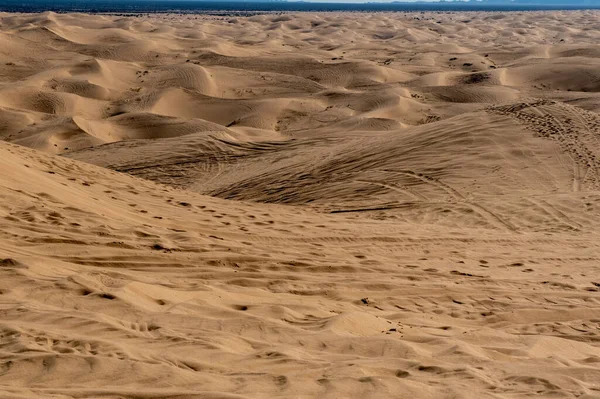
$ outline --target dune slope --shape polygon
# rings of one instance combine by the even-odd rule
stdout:
[[[2,247],[0,251],[1,355],[0,391],[4,397],[268,397],[307,396],[332,397],[397,396],[400,391],[420,397],[508,397],[537,395],[594,396],[600,376],[600,348],[597,344],[600,305],[598,269],[600,237],[591,222],[566,220],[564,197],[562,208],[546,199],[532,199],[530,207],[538,207],[539,224],[555,217],[553,233],[516,233],[496,220],[481,226],[451,228],[403,222],[390,217],[380,221],[355,217],[352,212],[327,215],[296,207],[227,201],[171,188],[71,160],[48,156],[30,149],[1,144],[0,165],[4,171],[0,181],[0,219]],[[600,195],[580,194],[592,209],[600,206]],[[470,209],[485,217],[482,207]]]
[[[1,398],[505,398],[550,397],[590,399],[600,397],[600,111],[598,11],[577,12],[409,14],[270,14],[229,17],[189,15],[120,16],[69,14],[0,14],[0,378]]]

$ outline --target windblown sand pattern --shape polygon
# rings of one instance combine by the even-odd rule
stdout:
[[[0,14],[0,276],[0,398],[579,398],[600,399],[600,12],[362,14],[342,13],[237,16],[158,15],[131,17],[71,14]]]

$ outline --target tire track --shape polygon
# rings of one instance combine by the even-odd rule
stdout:
[[[492,211],[479,204],[468,201],[463,195],[451,186],[440,181],[440,180],[424,174],[408,170],[384,170],[381,171],[398,173],[421,181],[427,184],[429,184],[450,195],[452,202],[458,203],[466,205],[490,224],[504,230],[517,231],[516,227]]]
[[[547,138],[557,141],[565,153],[569,155],[573,162],[573,191],[578,191],[583,188],[595,190],[600,189],[600,154],[596,154],[600,146],[600,118],[577,108],[566,104],[548,100],[534,100],[515,104],[487,107],[487,111],[496,114],[513,117],[538,134],[539,137]],[[587,120],[597,121],[595,123]]]

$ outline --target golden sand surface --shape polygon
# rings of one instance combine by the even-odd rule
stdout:
[[[308,13],[241,16],[164,15],[0,14],[0,398],[476,398],[600,398],[600,15],[598,11],[459,13]]]

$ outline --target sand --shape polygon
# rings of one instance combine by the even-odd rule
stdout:
[[[354,13],[278,14],[228,17],[189,15],[0,14],[0,241],[0,398],[600,398],[600,12],[358,14]]]

